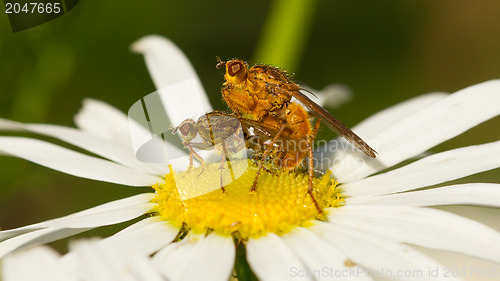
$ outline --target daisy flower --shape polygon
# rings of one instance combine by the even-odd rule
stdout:
[[[500,141],[460,148],[427,156],[401,167],[390,169],[397,164],[420,155],[429,149],[483,122],[500,114],[500,80],[494,80],[471,86],[452,94],[428,94],[406,101],[371,116],[352,129],[377,150],[377,159],[367,158],[343,140],[333,140],[315,153],[315,160],[327,173],[314,179],[315,193],[324,214],[319,214],[307,193],[308,176],[300,172],[262,173],[256,194],[249,193],[255,174],[253,165],[239,178],[225,187],[225,194],[218,190],[182,201],[175,183],[180,181],[194,189],[202,189],[217,176],[218,164],[208,164],[201,176],[180,173],[175,176],[165,164],[149,164],[138,161],[132,151],[126,115],[105,103],[86,99],[83,109],[76,116],[77,129],[52,125],[26,124],[0,119],[0,129],[27,131],[57,138],[102,157],[94,157],[43,141],[24,137],[0,137],[0,152],[25,159],[75,176],[130,186],[152,186],[154,191],[115,201],[63,217],[27,226],[0,232],[0,257],[34,244],[45,243],[98,227],[127,221],[146,214],[150,216],[97,243],[116,249],[125,255],[151,255],[153,266],[169,280],[228,280],[233,274],[239,279],[281,280],[352,279],[430,280],[459,279],[414,246],[450,251],[500,263],[500,233],[478,222],[446,212],[426,207],[456,204],[500,207],[500,184],[478,183],[446,185],[449,181],[500,167]],[[181,51],[169,41],[157,36],[148,36],[135,43],[132,49],[144,54],[149,71],[158,89],[189,79],[198,79],[192,67]],[[212,109],[201,87],[200,94],[207,110]],[[180,113],[175,110],[168,112],[170,117]],[[499,272],[495,271],[487,273],[498,278]],[[234,165],[245,165],[243,160]]]

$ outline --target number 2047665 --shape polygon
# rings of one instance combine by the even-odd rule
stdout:
[[[11,13],[18,14],[22,13],[29,14],[36,14],[34,13],[43,14],[58,14],[62,11],[61,7],[61,3],[26,3],[22,4],[18,3],[6,3],[6,14],[13,14]]]

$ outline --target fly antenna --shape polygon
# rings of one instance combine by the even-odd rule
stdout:
[[[216,66],[217,69],[219,69],[225,66],[226,64],[226,62],[221,60],[220,57],[216,56],[218,62]]]

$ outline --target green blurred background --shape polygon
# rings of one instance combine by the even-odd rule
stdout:
[[[465,86],[500,77],[500,0],[471,1],[463,0],[401,1],[392,0],[326,1],[311,1],[310,8],[288,13],[283,7],[279,9],[286,17],[273,19],[267,26],[269,32],[263,33],[272,8],[272,1],[110,1],[86,0],[81,2],[66,15],[38,27],[12,34],[6,14],[0,15],[0,117],[24,122],[57,124],[73,126],[73,115],[79,110],[82,100],[87,97],[103,100],[125,111],[137,100],[155,90],[147,71],[142,56],[129,52],[130,44],[146,34],[160,34],[173,40],[191,60],[215,108],[226,109],[219,92],[223,79],[221,71],[215,68],[216,56],[226,59],[236,57],[255,63],[258,48],[268,55],[266,62],[274,63],[272,54],[260,46],[286,30],[303,30],[305,35],[282,47],[285,53],[292,50],[293,60],[288,65],[299,80],[316,89],[321,89],[331,83],[341,83],[349,86],[354,96],[351,102],[334,111],[334,115],[351,126],[383,108],[423,93],[435,91],[453,92]],[[113,200],[150,190],[146,188],[132,188],[72,177],[19,159],[0,156],[0,228],[6,229],[57,217]],[[500,119],[496,118],[432,150],[437,151],[500,139]],[[499,169],[468,178],[464,181],[500,182]],[[124,225],[93,230],[83,236],[110,235]],[[466,216],[478,211],[477,217],[484,216],[483,211],[466,207],[457,211]],[[324,129],[320,137],[327,138],[333,136]],[[65,242],[57,242],[55,246],[63,250]]]

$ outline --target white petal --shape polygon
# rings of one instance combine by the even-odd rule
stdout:
[[[182,241],[171,244],[156,254],[153,258],[155,265],[160,268],[167,279],[172,281],[193,280],[228,280],[231,275],[233,268],[235,256],[235,246],[232,237],[226,237],[215,234],[211,234],[207,236],[201,235],[188,235]]]
[[[112,202],[63,217],[31,225],[10,230],[0,231],[0,257],[14,250],[33,245],[51,242],[60,239],[101,226],[114,224],[130,220],[150,211],[156,205],[149,202],[155,194],[149,193],[145,193]]]
[[[97,136],[120,143],[130,143],[130,138],[128,128],[128,121],[127,117],[124,113],[112,106],[104,102],[97,100],[86,98],[83,103],[83,106],[75,116],[74,121],[78,128]]]
[[[128,117],[122,112],[110,105],[98,100],[85,99],[83,107],[75,117],[75,122],[81,129],[90,133],[106,139],[115,144],[123,147],[132,152],[133,150],[131,134],[136,132],[130,132],[129,121]],[[160,164],[143,163],[143,165],[153,169],[163,175],[165,175],[166,165]],[[163,144],[174,154],[186,155],[186,152],[174,146],[167,142]]]
[[[62,217],[10,230],[0,231],[0,242],[13,237],[28,232],[45,228],[91,228],[123,222],[144,214],[151,210],[156,205],[150,202],[154,195],[153,193],[145,193],[114,201],[89,209]],[[4,241],[0,245],[0,249],[3,247]]]
[[[405,101],[380,111],[367,118],[352,128],[359,135],[367,138],[371,138],[375,136],[383,130],[393,125],[396,121],[404,118],[419,111],[435,104],[446,98],[449,94],[437,92],[418,96]]]
[[[283,235],[283,239],[307,267],[296,271],[299,272],[300,270],[313,276],[315,280],[331,280],[335,277],[335,280],[373,280],[363,272],[363,268],[356,266],[352,266],[348,268],[345,264],[348,259],[346,255],[322,240],[316,235],[307,229],[299,227],[297,227],[291,232]]]
[[[338,108],[352,99],[351,89],[345,85],[341,84],[329,84],[324,88],[320,91],[319,91],[313,89],[309,89],[314,95],[302,90],[302,93],[308,96],[319,105],[323,107]]]
[[[334,165],[332,169],[336,178],[341,182],[349,182],[361,178],[378,171],[385,167],[389,167],[425,151],[441,143],[458,135],[479,124],[500,114],[500,80],[492,80],[463,89],[428,107],[400,120],[367,141],[373,145],[378,154],[376,159],[369,159],[357,151],[350,153]],[[366,164],[360,167],[352,165],[353,161],[358,162],[361,157]]]
[[[162,178],[148,174],[105,160],[83,154],[43,141],[33,139],[18,137],[0,137],[0,151],[38,164],[50,168],[79,177],[114,183],[132,186],[150,186],[163,180]]]
[[[104,280],[128,280],[157,281],[164,280],[157,269],[153,267],[153,265],[148,255],[125,251],[109,243],[103,243],[104,239],[95,239],[81,239],[70,244],[71,251],[62,258],[64,266],[82,278],[89,281]]]
[[[137,281],[165,281],[166,279],[161,275],[160,270],[157,269],[152,262],[151,258],[140,255],[135,255],[131,257],[130,256],[130,260],[129,264],[132,271],[137,277]]]
[[[2,276],[1,280],[6,281],[68,281],[77,280],[77,278],[69,273],[62,265],[59,254],[55,251],[48,247],[40,246],[6,256],[2,261]]]
[[[426,248],[414,246],[411,247],[414,248],[428,256],[430,256],[445,266],[444,270],[440,273],[446,273],[450,276],[453,271],[453,274],[467,281],[496,281],[500,276],[500,264],[474,257],[447,251]],[[461,268],[458,274],[457,268]]]
[[[374,176],[355,182],[347,183],[342,185],[345,195],[349,196],[370,195],[379,195],[405,191],[433,185],[467,176],[492,169],[500,167],[500,141],[491,143],[471,146],[452,150],[432,155],[398,169]]]
[[[273,233],[269,233],[265,236],[257,238],[250,238],[246,244],[247,260],[252,270],[260,281],[291,280],[297,280],[299,274],[298,270],[306,268],[304,265],[284,241],[277,235]],[[314,280],[309,276],[305,276],[299,280]]]
[[[132,44],[132,50],[139,53],[143,54],[150,74],[157,89],[164,88],[179,82],[196,78],[197,84],[201,85],[197,75],[190,62],[184,54],[174,43],[163,37],[156,35],[150,35],[144,37]],[[202,87],[200,87],[200,97],[204,107],[210,110],[211,112],[212,108],[208,100],[207,96]]]
[[[96,239],[91,240],[80,240],[72,243],[70,246],[72,252],[76,257],[77,262],[75,268],[84,279],[88,281],[137,281],[141,280],[154,281],[163,280],[157,271],[153,270],[146,273],[143,269],[153,269],[145,256],[139,255],[125,255],[120,251],[101,243]],[[148,268],[139,269],[137,262]]]
[[[179,229],[174,228],[157,216],[155,216],[140,221],[126,228],[112,236],[101,240],[98,243],[109,249],[113,249],[120,252],[122,255],[131,256],[135,255],[148,256],[171,243],[178,233]],[[69,266],[75,267],[78,262],[74,252],[70,252],[63,257],[64,262]]]
[[[120,268],[124,261],[123,256],[114,254],[103,247],[97,247],[97,240],[93,243],[87,240],[85,241],[80,240],[78,241],[74,241],[70,245],[70,250],[75,254],[78,259],[78,267],[76,268],[78,275],[87,281],[117,281],[121,280],[128,281],[133,281],[130,275],[126,274],[126,271]]]
[[[453,251],[495,261],[500,263],[500,233],[478,222],[445,212],[433,209],[401,206],[369,206],[347,205],[341,208],[331,209],[330,221],[339,227],[347,226],[371,233],[394,240],[431,248]]]
[[[109,140],[109,141],[130,151],[133,151],[130,127],[128,116],[112,106],[101,101],[90,99],[85,99],[82,108],[75,117],[75,122],[80,129],[93,135]],[[164,174],[165,169],[165,165],[161,164],[147,164],[142,164]],[[182,155],[186,155],[186,153],[167,142],[163,144],[168,147],[168,150],[174,153]]]
[[[143,255],[150,255],[169,244],[175,238],[179,231],[180,230],[172,226],[157,216],[142,220],[130,226],[110,237],[104,239],[100,242],[124,252],[126,254],[137,253]]]
[[[375,274],[385,277],[394,276],[401,273],[405,276],[404,280],[423,280],[436,272],[443,272],[443,268],[440,264],[410,247],[394,241],[356,229],[344,226],[339,226],[328,223],[317,221],[310,229],[320,237],[333,246],[339,249],[349,257],[354,263],[358,264],[360,268],[365,269],[364,274],[371,276],[376,276]],[[434,280],[443,280],[443,274],[435,276]]]
[[[472,205],[496,207],[500,207],[500,184],[478,183],[472,183],[470,184],[463,184],[450,186],[440,187],[428,190],[417,191],[379,196],[354,197],[346,199],[346,204],[391,205],[412,206],[426,206],[449,205]]]
[[[195,235],[188,232],[188,235],[181,240],[170,244],[166,247],[155,254],[152,259],[154,264],[162,273],[169,281],[181,280],[186,267],[188,267],[188,260],[191,259],[195,252],[195,250],[200,241],[204,237],[201,235]]]
[[[177,127],[188,118],[197,119],[212,109],[204,107],[200,93],[201,85],[197,85],[196,79],[190,79],[161,89],[142,98],[134,103],[130,108],[128,112],[130,134],[133,148],[136,154],[137,158],[146,162],[163,163],[167,161],[160,159],[156,159],[160,153],[165,152],[171,160],[187,155],[182,149],[182,141],[178,134],[172,135],[173,128]],[[151,150],[152,157],[141,158],[142,154]]]
[[[4,119],[0,119],[0,130],[13,130],[28,131],[57,138],[71,144],[82,148],[88,151],[131,168],[138,169],[151,174],[164,175],[169,171],[166,165],[151,165],[137,160],[131,147],[111,139],[106,139],[96,135],[80,130],[72,128],[60,126],[43,124],[25,124]]]
[[[402,119],[445,98],[448,95],[444,93],[431,93],[416,97],[400,103],[378,112],[363,121],[351,129],[366,141],[392,125],[398,120]],[[321,165],[323,169],[332,169],[331,167],[335,161],[338,161],[348,156],[344,150],[352,151],[353,147],[344,139],[339,137],[331,141],[322,147],[319,148],[315,154],[315,159],[322,159],[323,163]],[[380,170],[385,168],[382,164],[376,163],[370,163],[376,168]],[[342,169],[334,172],[336,176],[342,176]],[[349,173],[352,171],[348,168],[345,173]],[[337,165],[336,169],[342,168]],[[348,161],[344,159],[343,161]]]
[[[28,247],[33,245],[37,245],[47,243],[75,235],[82,232],[92,229],[93,228],[45,228],[47,229],[42,229],[23,234],[2,242],[0,244],[0,259],[7,254],[11,253],[13,251]]]

